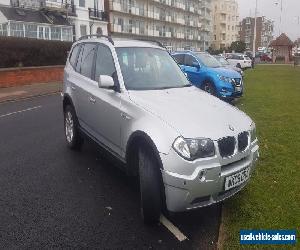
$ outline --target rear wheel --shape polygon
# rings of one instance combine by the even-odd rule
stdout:
[[[141,207],[141,212],[144,223],[151,224],[159,221],[161,210],[161,175],[157,161],[155,156],[152,150],[148,147],[141,147],[139,151],[139,173],[140,185]]]
[[[79,150],[82,146],[83,142],[83,138],[81,137],[79,129],[78,122],[74,108],[70,105],[69,105],[65,107],[64,112],[64,118],[65,132],[65,136],[68,147],[74,150]]]
[[[207,81],[208,82],[204,82],[203,86],[202,84],[202,89],[207,92],[211,94],[212,95],[216,96],[216,91],[214,86],[211,82]]]

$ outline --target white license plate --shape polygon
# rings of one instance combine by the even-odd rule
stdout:
[[[241,92],[242,91],[242,87],[240,85],[239,87],[235,87],[235,91],[237,92]]]
[[[248,167],[244,169],[243,170],[225,178],[225,191],[231,189],[240,185],[249,179],[250,175],[250,167]]]

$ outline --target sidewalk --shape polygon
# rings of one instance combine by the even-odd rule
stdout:
[[[52,83],[44,83],[28,85],[21,86],[15,87],[4,88],[0,88],[0,103],[3,102],[16,100],[26,98],[43,95],[51,94],[60,92],[62,89],[62,83],[58,82],[54,82]]]

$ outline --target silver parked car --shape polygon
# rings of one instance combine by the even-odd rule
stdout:
[[[219,202],[235,194],[247,184],[259,155],[259,149],[254,122],[244,113],[234,107],[191,85],[177,64],[161,44],[152,42],[128,40],[113,40],[108,37],[89,36],[81,39],[73,45],[64,70],[63,103],[65,134],[68,146],[75,150],[81,147],[85,136],[89,137],[121,161],[128,174],[138,176],[140,185],[142,215],[145,222],[149,223],[157,221],[162,210],[174,212],[191,210]]]
[[[222,66],[224,68],[231,69],[237,72],[243,77],[244,77],[244,73],[242,69],[238,67],[232,66],[223,56],[219,55],[214,55],[214,56]]]

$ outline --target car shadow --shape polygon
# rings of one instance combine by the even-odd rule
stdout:
[[[189,239],[186,245],[180,245],[180,248],[199,249],[216,249],[217,245],[218,235],[221,217],[222,204],[219,204],[187,212],[176,213],[171,216],[167,214],[164,215]],[[136,216],[135,221],[142,225],[142,220],[140,216],[140,202],[139,183],[137,177],[130,177],[125,173],[123,165],[95,143],[89,140],[85,143],[85,147],[84,151],[92,157],[101,165],[101,169],[94,169],[101,175],[105,174],[109,179],[123,190],[127,190],[127,194],[133,204],[132,207]],[[155,235],[154,231],[157,230],[157,225],[151,226],[147,226],[143,225],[144,229]]]

